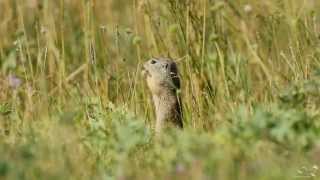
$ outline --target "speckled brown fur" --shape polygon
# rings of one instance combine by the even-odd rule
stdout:
[[[160,133],[161,129],[164,127],[174,126],[176,127],[183,128],[181,99],[179,95],[180,87],[180,80],[177,66],[175,62],[167,58],[153,58],[146,62],[143,66],[144,69],[143,72],[146,77],[147,84],[152,94],[156,115],[156,133]]]

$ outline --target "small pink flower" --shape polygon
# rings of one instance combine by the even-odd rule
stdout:
[[[185,171],[185,167],[181,164],[177,164],[176,167],[176,172],[179,173],[183,173]]]
[[[8,83],[11,88],[16,89],[22,84],[22,80],[16,76],[15,75],[11,75],[11,73],[8,77]]]

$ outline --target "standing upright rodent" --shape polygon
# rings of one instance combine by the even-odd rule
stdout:
[[[166,127],[170,126],[170,124],[183,129],[182,112],[182,108],[181,101],[179,93],[180,87],[180,80],[176,63],[170,59],[166,58],[152,58],[143,64],[143,73],[146,77],[147,84],[152,94],[154,104],[156,113],[156,133],[159,134],[164,125]]]

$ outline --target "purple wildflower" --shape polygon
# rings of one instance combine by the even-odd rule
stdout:
[[[16,76],[15,75],[11,75],[11,73],[8,77],[8,83],[11,88],[16,89],[22,84],[22,80]]]

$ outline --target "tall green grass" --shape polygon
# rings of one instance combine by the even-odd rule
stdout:
[[[320,58],[320,3],[316,0],[271,0],[267,1],[243,0],[137,0],[129,1],[123,0],[93,1],[61,0],[57,1],[41,0],[6,0],[0,3],[0,177],[7,179],[211,179],[271,179],[318,178],[320,120],[319,116],[320,100],[319,68]],[[182,83],[182,93],[185,129],[181,131],[169,130],[157,141],[153,137],[154,115],[150,94],[140,74],[142,63],[150,57],[171,57],[178,62]]]

